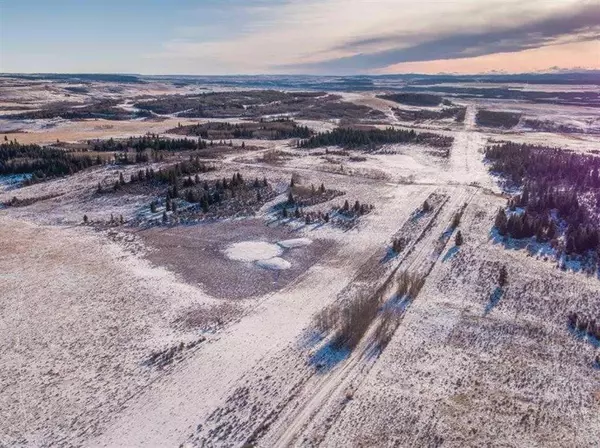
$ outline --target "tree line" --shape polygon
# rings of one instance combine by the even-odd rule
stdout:
[[[119,174],[119,178],[112,188],[115,192],[128,184],[133,184],[142,183],[150,185],[166,184],[173,187],[176,192],[179,184],[178,179],[182,176],[189,176],[196,175],[195,179],[199,181],[198,173],[204,173],[216,170],[214,166],[201,162],[199,157],[190,157],[189,161],[180,162],[169,167],[156,170],[152,168],[146,168],[130,175],[129,181],[126,181],[122,173]],[[102,193],[110,190],[98,184],[98,192]]]
[[[116,140],[112,138],[106,140],[88,141],[94,151],[123,152],[130,150],[134,150],[137,152],[141,152],[149,150],[156,151],[173,151],[196,150],[205,149],[209,146],[209,142],[199,139],[165,139],[153,134],[153,135],[138,137],[132,137],[122,140]]]
[[[34,144],[21,144],[16,141],[6,141],[0,145],[0,175],[23,174],[31,174],[31,178],[25,183],[32,183],[51,178],[73,174],[89,167],[103,163],[99,157],[94,158],[88,155],[74,155],[66,151],[58,149],[47,148]]]
[[[485,152],[486,157],[490,164],[491,170],[505,177],[510,186],[521,188],[521,193],[512,197],[508,202],[509,213],[502,209],[498,211],[495,222],[495,226],[501,235],[507,235],[517,239],[534,237],[541,242],[553,242],[558,245],[557,237],[564,235],[564,250],[568,253],[583,254],[590,251],[594,251],[600,254],[600,224],[596,217],[600,209],[600,158],[594,156],[567,152],[552,148],[508,142],[490,145]]]
[[[376,148],[386,144],[401,143],[407,143],[426,144],[437,147],[447,148],[451,146],[454,138],[426,132],[418,133],[413,130],[409,130],[395,129],[390,127],[383,130],[379,129],[372,129],[364,130],[348,128],[337,128],[331,131],[316,134],[308,139],[297,142],[300,148],[314,148],[328,146],[340,146],[346,148]]]
[[[231,123],[225,122],[213,122],[183,126],[180,125],[176,128],[169,130],[168,133],[173,133],[200,137],[204,139],[269,139],[274,140],[296,138],[307,139],[313,134],[307,126],[302,126],[287,118],[280,118],[280,119],[256,122]]]

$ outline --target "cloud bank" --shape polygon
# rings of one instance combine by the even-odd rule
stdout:
[[[456,0],[451,2],[402,0],[252,0],[247,3],[230,0],[222,3],[223,13],[227,15],[227,8],[234,8],[227,23],[207,23],[219,38],[194,39],[194,26],[185,26],[186,34],[164,43],[161,50],[147,55],[147,59],[161,60],[178,67],[180,72],[201,73],[377,73],[400,64],[444,60],[459,60],[497,54],[513,53],[559,45],[600,41],[600,5],[597,1],[565,0],[488,0],[484,2],[473,0]],[[600,61],[590,60],[588,66],[600,68]],[[561,65],[561,61],[549,61],[548,66]]]

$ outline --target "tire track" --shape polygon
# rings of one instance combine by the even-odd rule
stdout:
[[[359,344],[348,359],[323,377],[314,376],[314,381],[308,380],[304,387],[304,391],[295,402],[288,404],[281,415],[259,441],[259,446],[297,446],[302,445],[313,446],[318,445],[352,396],[353,392],[358,389],[377,360],[379,354],[373,342],[373,337],[381,318],[377,318],[372,323]],[[403,258],[392,271],[385,283],[386,293],[396,287],[396,274],[400,268],[405,267],[407,271],[422,271],[426,277],[433,268],[451,237],[451,233],[439,252],[432,254],[430,249],[436,240],[437,230],[442,225],[446,226],[451,220],[454,211],[465,203],[469,203],[475,193],[471,190],[466,189],[451,200],[446,199],[428,225],[408,250]],[[431,255],[435,255],[435,259],[431,260]],[[446,207],[450,203],[451,207]]]

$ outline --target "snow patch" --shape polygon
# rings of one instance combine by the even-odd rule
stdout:
[[[296,239],[292,239],[280,241],[277,244],[285,249],[290,249],[308,246],[308,245],[312,244],[312,240],[307,238],[298,238]]]
[[[224,252],[229,259],[237,261],[250,262],[261,261],[268,260],[275,257],[279,257],[283,252],[282,248],[276,244],[259,241],[246,241],[244,242],[236,243],[229,246]]]
[[[255,263],[262,268],[272,270],[285,270],[290,269],[292,265],[290,262],[279,257],[274,257],[267,260],[260,260]]]

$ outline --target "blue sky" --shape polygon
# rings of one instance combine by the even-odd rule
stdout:
[[[565,68],[600,68],[600,3],[595,0],[458,0],[213,0],[0,0],[0,72],[111,72],[157,74],[323,73],[388,73],[408,71],[434,72],[529,71],[557,66]]]

